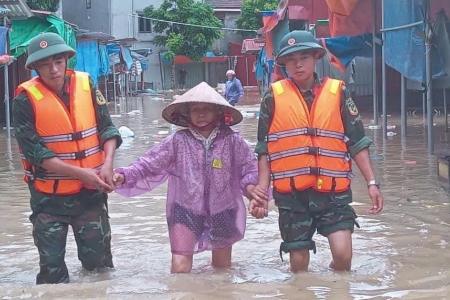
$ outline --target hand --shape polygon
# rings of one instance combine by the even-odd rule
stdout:
[[[269,198],[268,192],[267,189],[265,189],[258,185],[254,186],[253,185],[249,185],[247,191],[248,191],[250,195],[250,199],[255,200],[261,205],[268,202]]]
[[[86,186],[94,188],[102,192],[111,191],[112,187],[103,181],[100,177],[100,171],[93,169],[86,168],[82,168],[81,167],[79,176],[76,177]]]
[[[248,209],[250,214],[257,219],[263,219],[263,218],[268,216],[268,203],[269,202],[265,201],[262,203],[261,203],[254,199],[253,198],[250,202]]]
[[[112,164],[108,163],[104,163],[104,164],[100,170],[100,178],[111,187],[110,189],[105,192],[109,193],[112,192],[114,189],[115,183],[114,185],[113,179],[114,173],[113,169]]]
[[[119,173],[115,173],[113,177],[113,182],[115,187],[120,186],[118,185],[124,184],[122,183],[126,180],[125,179],[124,175]]]
[[[369,197],[371,198],[372,202],[372,207],[369,211],[370,214],[376,214],[380,212],[383,208],[383,198],[380,191],[379,187],[375,185],[370,185],[368,188]]]

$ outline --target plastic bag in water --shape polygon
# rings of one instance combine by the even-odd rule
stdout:
[[[135,135],[135,133],[129,128],[125,126],[121,126],[118,130],[122,138],[130,137],[134,137]]]

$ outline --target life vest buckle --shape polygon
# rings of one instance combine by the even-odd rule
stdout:
[[[71,134],[72,138],[72,141],[75,141],[83,139],[83,132],[79,131],[80,132],[75,132]]]
[[[316,128],[308,127],[307,128],[307,135],[312,136],[317,136],[317,130]]]
[[[74,153],[75,155],[75,159],[83,159],[87,157],[86,152],[87,151],[82,150],[84,151],[79,151]]]
[[[318,155],[319,153],[319,147],[317,147],[311,146],[313,147],[308,147],[308,153],[314,155]]]
[[[320,174],[320,168],[318,167],[310,167],[310,175],[319,176]]]

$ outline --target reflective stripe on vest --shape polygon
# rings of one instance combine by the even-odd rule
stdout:
[[[320,176],[320,175],[333,177],[338,178],[346,178],[350,179],[354,177],[354,175],[352,172],[340,171],[334,171],[332,170],[315,167],[306,167],[308,168],[295,169],[295,170],[280,172],[272,173],[271,176],[272,180],[295,177],[297,176],[304,175],[309,175]]]
[[[309,127],[304,127],[306,128],[293,129],[267,135],[265,139],[267,143],[268,142],[276,141],[282,138],[290,137],[300,135],[305,135],[316,136],[329,137],[343,140],[346,143],[349,139],[345,134],[338,132],[331,131],[327,130],[313,128]]]
[[[49,180],[75,180],[75,179],[69,176],[58,175],[54,173],[45,173],[45,175],[41,177],[42,176],[37,176],[30,171],[25,171],[25,176],[32,180],[38,180],[42,181]],[[92,169],[100,170],[103,165],[100,165],[100,166],[94,168]]]
[[[350,179],[354,176],[351,170],[351,158],[346,145],[349,139],[344,132],[344,127],[342,123],[341,108],[342,84],[340,80],[326,79],[317,93],[310,109],[295,85],[289,78],[272,84],[272,90],[274,94],[274,113],[266,139],[268,150],[268,156],[274,188],[280,193],[290,193],[294,189],[300,191],[310,188],[323,192],[341,192],[347,190],[350,185]]]
[[[96,114],[89,81],[89,74],[68,70],[67,75],[70,81],[69,92],[70,103],[69,107],[40,81],[37,77],[21,84],[16,91],[16,95],[25,91],[34,109],[35,126],[39,136],[47,147],[55,153],[56,157],[75,167],[96,169],[104,163],[104,154],[100,147],[100,142],[97,130]],[[27,160],[25,156],[21,155],[25,174],[24,178],[26,182],[33,184],[36,190],[42,193],[60,195],[76,194],[84,187],[83,183],[77,179],[48,172],[36,168]],[[85,187],[92,190],[92,187]]]
[[[339,158],[344,159],[348,161],[350,160],[350,156],[348,152],[343,152],[331,150],[323,149],[315,147],[300,147],[302,148],[293,149],[279,152],[271,154],[269,154],[269,161],[273,161],[279,159],[291,156],[294,156],[304,154],[320,155]]]
[[[71,160],[82,159],[88,157],[97,153],[101,152],[100,146],[96,146],[89,149],[84,150],[72,153],[64,153],[56,154],[56,157],[62,160]],[[26,158],[23,154],[19,154],[22,159],[26,159]]]
[[[42,140],[46,143],[58,142],[73,141],[80,140],[87,137],[97,134],[97,127],[93,127],[84,131],[72,133],[71,134],[53,135],[55,136],[42,137]]]

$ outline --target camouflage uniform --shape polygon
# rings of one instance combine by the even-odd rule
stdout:
[[[84,268],[92,270],[98,267],[108,267],[113,268],[111,249],[111,231],[107,211],[107,201],[108,195],[97,190],[91,190],[83,189],[77,194],[65,196],[51,195],[38,192],[30,181],[28,185],[31,195],[30,202],[32,213],[30,220],[33,225],[33,238],[39,252],[40,260],[40,270],[36,280],[36,284],[53,283],[66,283],[70,281],[68,271],[64,261],[68,226],[72,226],[78,248],[78,256]],[[13,100],[13,116],[16,138],[27,160],[36,167],[40,167],[43,160],[55,157],[55,153],[46,147],[36,130],[33,107],[26,93],[22,92]],[[101,148],[110,138],[116,138],[118,148],[122,142],[120,135],[111,120],[106,102],[100,91],[99,92],[91,82],[92,99],[93,99]],[[64,91],[60,98],[69,109],[69,78],[67,77]]]
[[[303,191],[295,191],[290,194],[283,194],[274,189],[273,194],[275,203],[279,210],[279,226],[283,241],[280,247],[280,257],[282,251],[287,253],[292,250],[299,250],[303,249],[316,250],[312,237],[316,231],[325,237],[334,232],[341,230],[354,230],[356,215],[354,209],[349,205],[352,201],[352,192],[350,188],[346,192],[332,194],[319,192],[310,188]],[[345,134],[350,139],[347,143],[349,153],[353,157],[360,151],[369,147],[372,142],[365,134],[361,118],[348,90],[343,85],[342,90],[342,107],[341,111]],[[264,95],[260,110],[260,116],[258,126],[258,142],[255,152],[260,156],[268,153],[267,144],[265,140],[274,114],[274,96],[271,88]],[[316,91],[320,89],[322,82],[315,74],[315,84],[311,89],[301,93],[310,110],[312,105]]]

